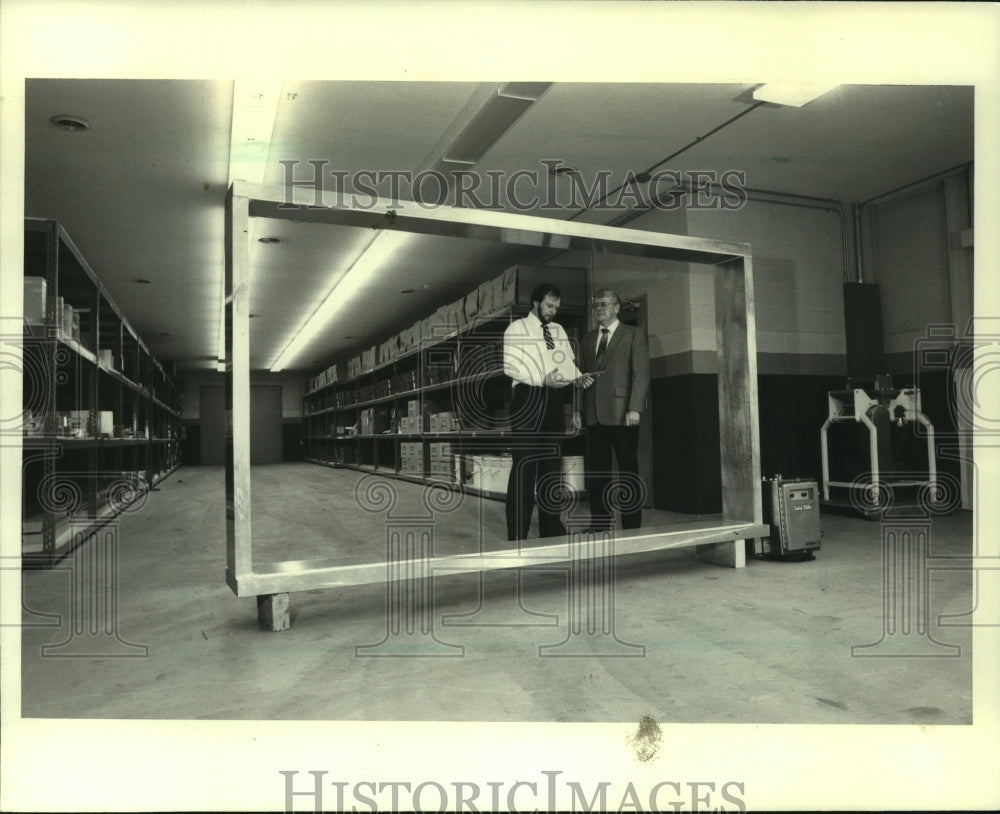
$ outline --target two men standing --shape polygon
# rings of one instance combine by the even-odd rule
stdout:
[[[638,498],[642,491],[638,479],[638,428],[650,381],[648,351],[644,333],[619,321],[620,299],[611,289],[598,291],[593,303],[598,328],[584,336],[580,349],[585,373],[580,373],[571,345],[562,327],[553,321],[561,302],[558,287],[545,283],[531,292],[532,309],[525,318],[512,322],[504,333],[504,371],[515,383],[509,412],[514,436],[506,509],[508,540],[525,540],[538,494],[539,537],[562,536],[566,531],[546,491],[561,475],[560,445],[565,435],[565,406],[575,387],[583,392],[583,411],[573,411],[574,427],[587,426],[586,477],[592,515],[591,530],[609,529],[614,519],[608,499],[612,478],[612,449],[617,457],[622,489]],[[642,524],[638,499],[633,510],[623,511],[623,529],[633,529]]]

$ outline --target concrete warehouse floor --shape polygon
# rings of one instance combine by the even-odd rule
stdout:
[[[852,657],[852,646],[879,642],[884,630],[882,523],[824,512],[822,548],[812,562],[749,561],[745,569],[730,569],[695,561],[689,548],[618,559],[614,625],[619,641],[646,647],[643,657],[541,658],[539,648],[567,638],[567,573],[559,570],[521,572],[523,611],[514,603],[515,572],[491,572],[483,577],[491,626],[446,625],[477,609],[481,581],[474,573],[434,577],[432,620],[440,654],[460,657],[368,658],[354,648],[383,642],[387,632],[385,584],[292,593],[292,630],[274,634],[258,627],[255,599],[235,597],[225,583],[224,473],[220,467],[184,467],[118,519],[117,591],[83,568],[103,546],[91,539],[51,570],[25,570],[22,663],[23,717],[337,720],[636,721],[649,714],[659,722],[724,723],[971,724],[971,629],[938,617],[966,613],[974,604],[970,571],[929,568],[928,626],[891,636],[877,652],[898,658]],[[385,560],[384,516],[359,510],[353,494],[361,473],[303,464],[283,464],[254,469],[255,558],[294,559],[341,556],[347,561]],[[435,527],[435,549],[475,550],[481,526],[496,541],[503,537],[503,502],[468,498]],[[972,548],[972,515],[959,511],[930,522],[930,557],[970,555]],[[398,512],[421,511],[422,486],[393,480]],[[92,601],[101,596],[118,601],[111,611]]]

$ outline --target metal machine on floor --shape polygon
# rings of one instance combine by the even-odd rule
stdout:
[[[822,533],[820,523],[819,490],[816,480],[803,478],[786,478],[779,474],[762,480],[763,519],[770,527],[770,535],[754,541],[753,555],[759,558],[790,560],[805,560],[814,559],[814,552],[820,549]]]
[[[898,504],[902,489],[928,489],[932,494],[936,488],[937,478],[933,424],[921,411],[920,390],[915,387],[894,388],[890,375],[877,375],[871,382],[852,386],[849,380],[847,389],[828,392],[828,416],[821,429],[822,478],[823,488],[822,500],[824,506],[849,507],[870,518],[880,516],[883,506],[882,484],[892,487]],[[845,423],[862,424],[867,430],[867,469],[853,480],[832,479],[830,464],[831,450],[827,432],[832,426]],[[927,477],[915,477],[912,470],[898,476],[893,473],[894,458],[891,435],[893,426],[902,427],[908,424],[920,424],[926,441]],[[847,455],[844,445],[835,447],[835,454]]]

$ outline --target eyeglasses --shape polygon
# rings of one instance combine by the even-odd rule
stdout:
[[[616,303],[609,301],[595,301],[591,304],[593,308],[601,308],[610,307],[616,304]]]

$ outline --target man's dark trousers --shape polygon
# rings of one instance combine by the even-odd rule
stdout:
[[[638,426],[631,427],[596,424],[587,426],[588,459],[587,486],[593,526],[610,527],[613,522],[613,516],[609,501],[621,507],[622,529],[633,529],[641,527],[641,506],[638,479]],[[612,457],[612,449],[618,461],[618,472],[632,474],[634,478],[621,478],[618,486],[614,484]]]
[[[555,480],[561,477],[561,443],[565,436],[565,397],[560,389],[531,386],[519,383],[515,385],[510,407],[510,414],[513,434],[512,455],[512,468],[508,484],[506,503],[508,540],[522,540],[527,538],[535,503],[535,485],[540,483],[540,498],[538,502],[539,537],[563,536],[566,532],[552,497],[545,497],[556,491]]]

